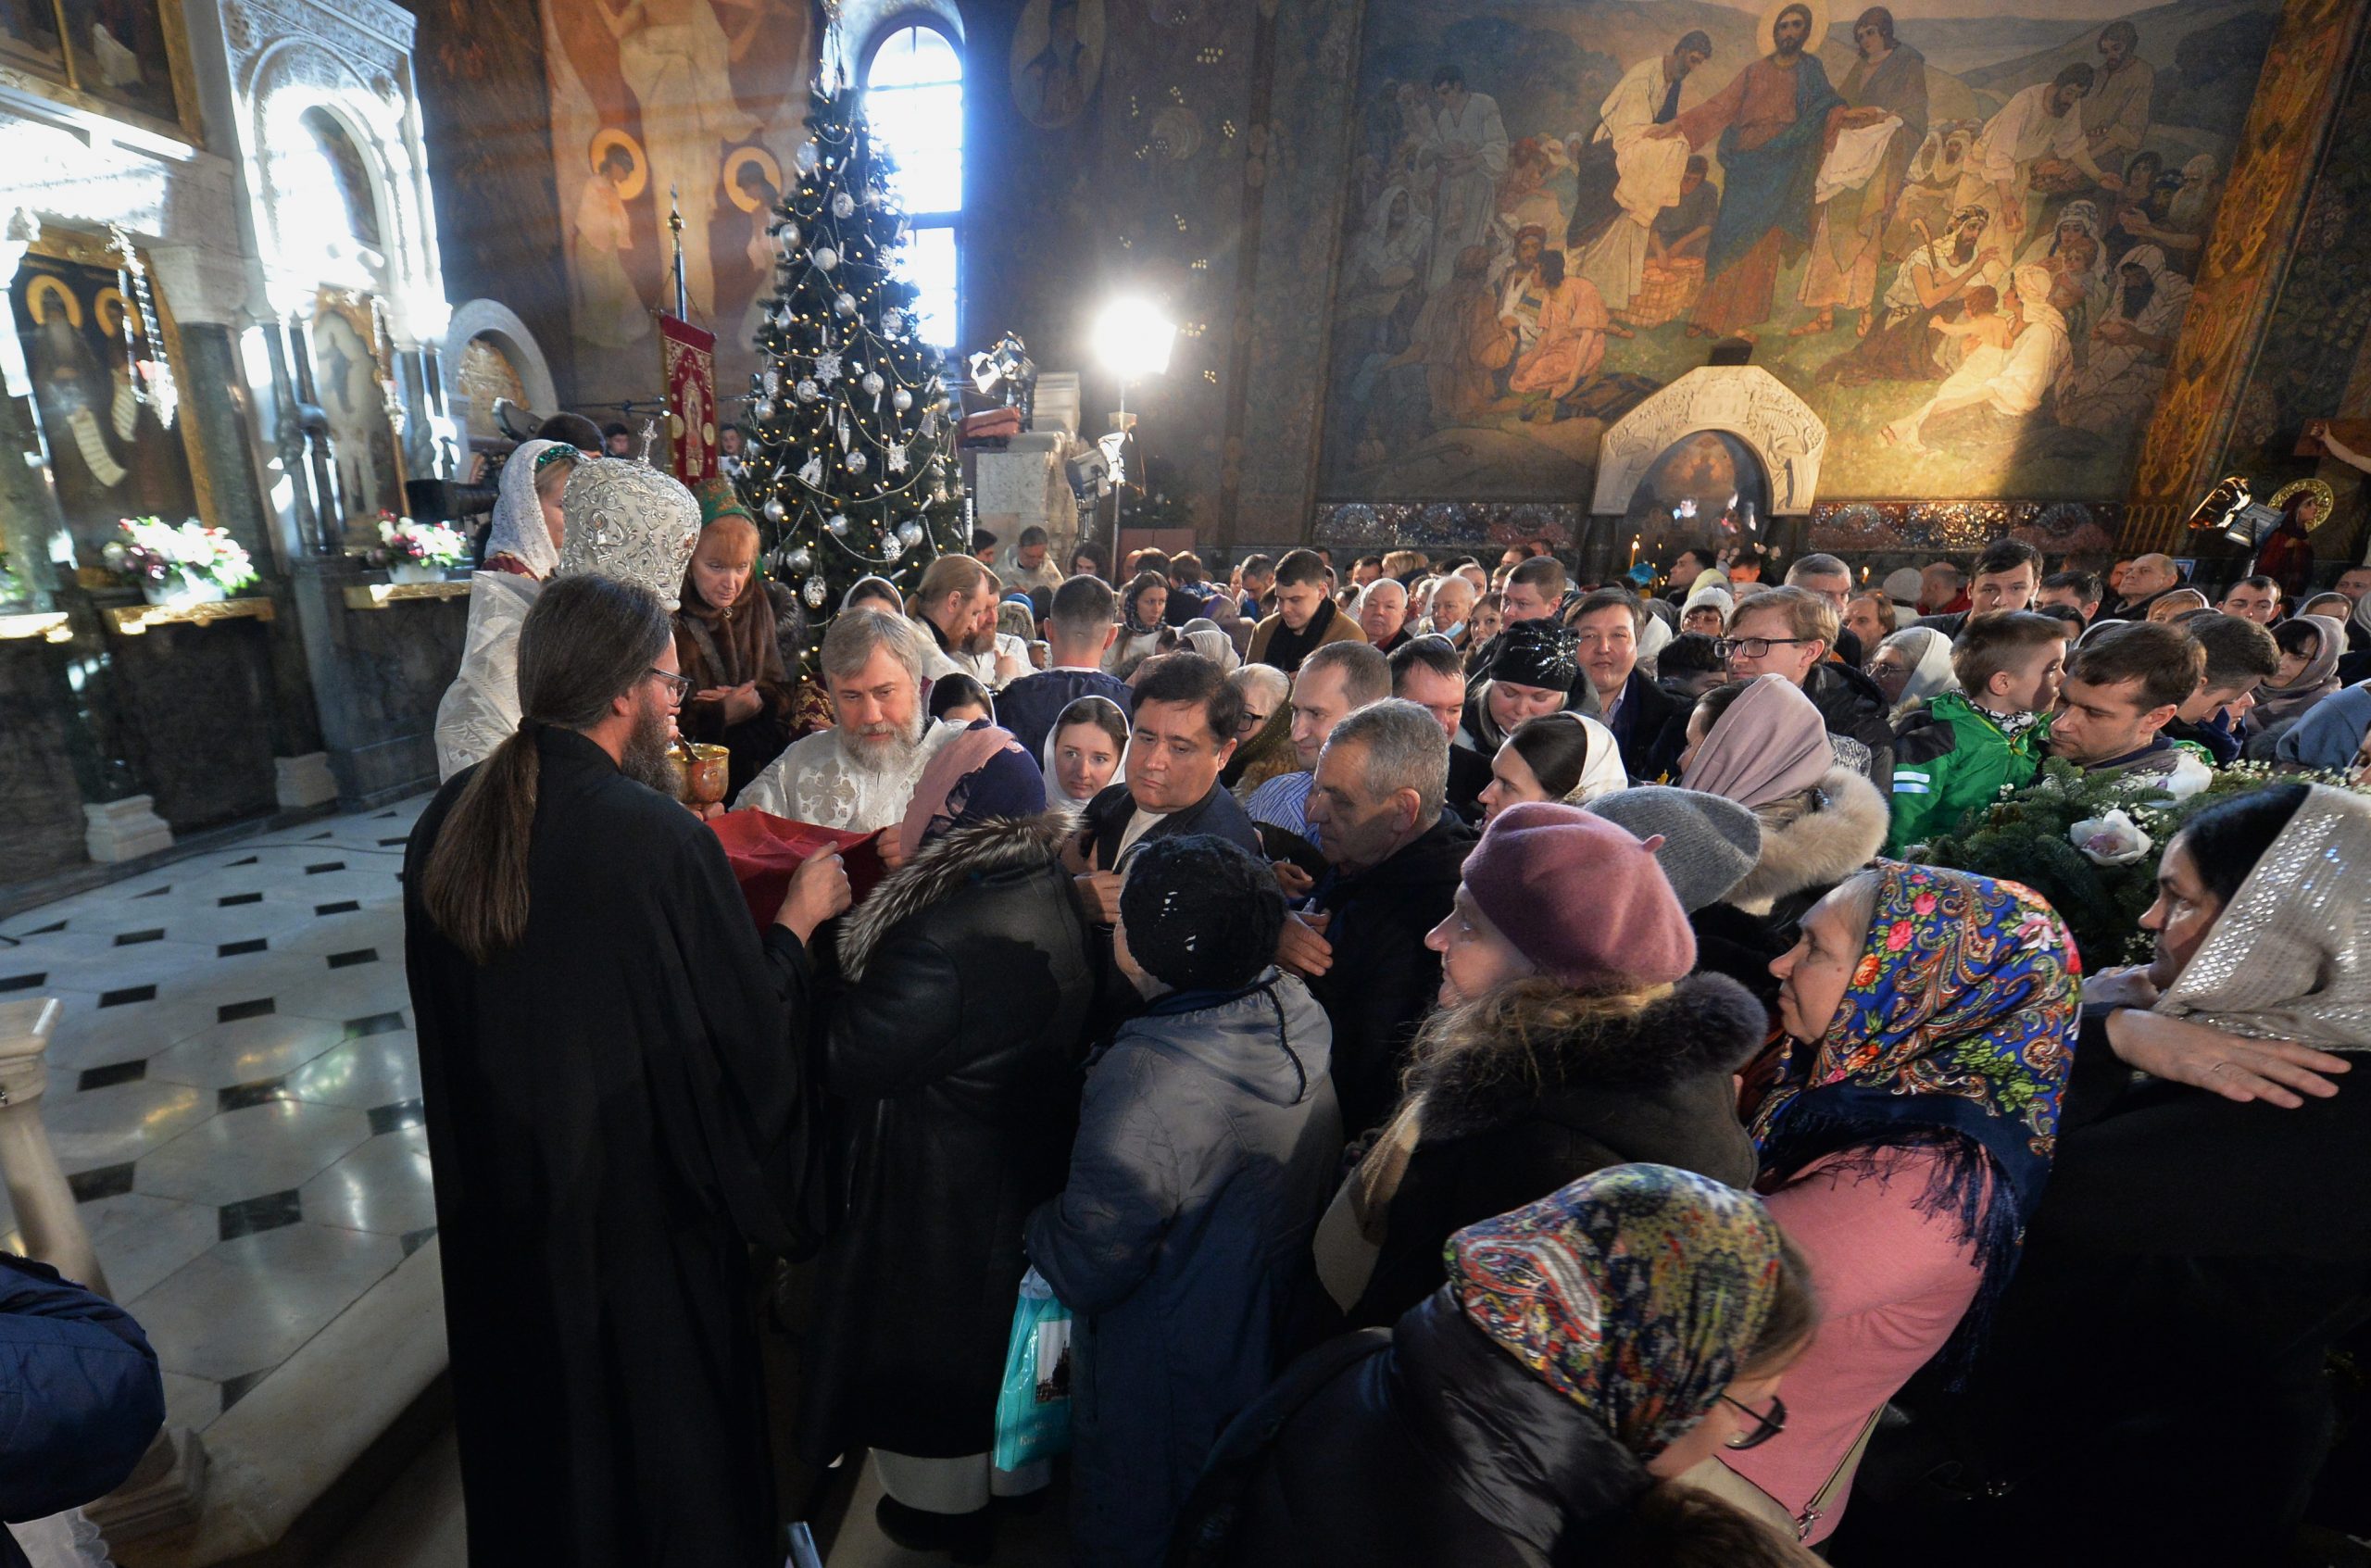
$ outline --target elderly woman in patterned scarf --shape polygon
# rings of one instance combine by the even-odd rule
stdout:
[[[2326,1362],[2337,1341],[2371,1311],[2371,1083],[2355,1082],[2352,1067],[2371,1064],[2371,801],[2342,788],[2287,783],[2222,800],[2189,819],[2164,848],[2155,903],[2140,922],[2155,942],[2150,964],[2097,974],[2085,986],[2085,1017],[2049,1191],[2027,1234],[2025,1258],[1968,1392],[1976,1484],[2003,1483],[2014,1503],[1994,1524],[2001,1540],[2059,1542],[2068,1561],[2223,1564],[2281,1560],[2335,1429]],[[1986,1561],[2033,1561],[2022,1547]],[[1955,1508],[1953,1532],[1974,1522]]]
[[[1728,1469],[1773,1499],[1811,1544],[1825,1538],[1846,1502],[1860,1449],[1886,1402],[1938,1351],[1952,1368],[1965,1364],[2008,1278],[2049,1173],[2076,1025],[2077,959],[2063,922],[2029,889],[1951,871],[1882,860],[1835,889],[1802,920],[1800,942],[1774,963],[1785,1043],[1750,1118],[1770,1210],[1821,1280],[1827,1319],[1790,1380],[1792,1420],[1782,1437],[1750,1453],[1721,1455]]]
[[[1294,1563],[1314,1568],[1689,1561],[1763,1568],[1814,1562],[1787,1538],[1677,1479],[1717,1451],[1750,1449],[1785,1429],[1789,1418],[1779,1383],[1813,1336],[1818,1314],[1804,1265],[1758,1198],[1676,1167],[1633,1163],[1592,1173],[1532,1204],[1455,1233],[1444,1251],[1449,1282],[1386,1328],[1347,1336],[1307,1355],[1228,1429],[1185,1512],[1173,1561],[1192,1565]]]

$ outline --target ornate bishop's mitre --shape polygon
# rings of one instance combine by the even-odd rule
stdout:
[[[566,484],[562,496],[563,531],[555,578],[585,573],[598,574],[648,588],[672,611],[677,606],[682,583],[701,530],[701,509],[689,489],[671,477],[639,461],[591,457],[580,459]]]

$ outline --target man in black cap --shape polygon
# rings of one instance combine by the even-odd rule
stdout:
[[[1529,718],[1557,711],[1569,705],[1571,689],[1581,675],[1575,634],[1552,618],[1510,624],[1497,640],[1489,659],[1478,670],[1455,743],[1492,758],[1513,729]]]

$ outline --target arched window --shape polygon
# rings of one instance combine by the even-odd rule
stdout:
[[[919,290],[918,306],[926,340],[951,352],[958,345],[963,135],[962,66],[957,48],[945,33],[926,23],[908,22],[895,27],[880,37],[864,67],[865,105],[874,142],[896,161],[895,184],[910,218],[910,236],[904,252],[903,273]]]

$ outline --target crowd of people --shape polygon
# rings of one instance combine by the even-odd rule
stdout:
[[[1024,1288],[1070,1310],[1070,1546],[1079,1563],[1713,1562],[2277,1562],[2308,1515],[2333,1441],[2329,1356],[2371,1316],[2371,1100],[2346,1074],[2371,1040],[2371,974],[2357,946],[2371,804],[2350,782],[2371,722],[2371,569],[2293,608],[2266,577],[2205,591],[2158,555],[2093,576],[2012,539],[1870,585],[1836,557],[1803,555],[1774,584],[1691,551],[1656,586],[1578,583],[1557,556],[1249,555],[1220,576],[1190,554],[1053,564],[1035,531],[933,562],[913,594],[859,582],[827,625],[810,693],[783,656],[749,520],[725,485],[693,495],[637,466],[579,457],[547,499],[530,463],[510,502],[547,544],[473,621],[444,786],[408,849],[407,916],[473,1556],[755,1563],[775,1554],[750,1249],[803,1260],[797,1447],[814,1464],[871,1459],[884,1530],[910,1547],[989,1561],[998,1519],[1050,1483],[1046,1464],[994,1461],[1008,1338]],[[2103,968],[2034,890],[1935,861],[1928,848],[2056,760],[2147,798],[2254,758],[2264,780],[2192,817],[2162,850],[2147,966]],[[807,856],[760,929],[718,832],[671,798],[674,732],[731,748],[730,803],[864,847]]]

